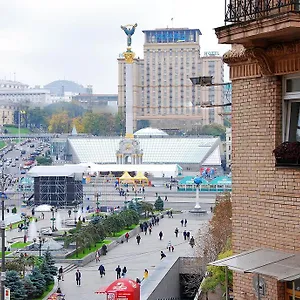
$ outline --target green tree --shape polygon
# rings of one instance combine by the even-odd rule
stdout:
[[[44,277],[45,283],[46,281],[46,286],[49,286],[53,281],[54,283],[54,278],[50,271],[50,269],[45,259],[44,260],[44,261],[40,268],[40,270]]]
[[[39,107],[35,107],[37,108],[29,109],[28,108],[27,115],[27,122],[30,128],[40,128],[41,126],[46,127],[47,125],[47,114],[44,110]]]
[[[49,269],[51,275],[56,276],[57,276],[57,272],[58,270],[56,266],[55,267],[55,262],[49,250],[48,250],[43,254],[45,263],[48,265]]]
[[[226,130],[225,126],[218,124],[212,124],[208,125],[204,125],[200,130],[200,133],[204,135],[220,136],[221,139],[224,140],[226,136]]]
[[[46,114],[50,116],[55,114],[63,112],[67,114],[69,118],[75,118],[83,115],[85,111],[83,107],[78,104],[74,102],[57,102],[59,103],[54,103],[47,106],[46,106],[44,110]]]
[[[38,165],[52,165],[52,159],[51,157],[47,157],[40,156],[36,157],[37,166]]]
[[[201,285],[201,288],[203,292],[214,291],[219,284],[225,292],[225,267],[209,266],[208,265],[207,270],[209,272],[210,276],[207,277]],[[218,256],[218,259],[223,259],[227,257],[232,256],[232,250],[228,250],[228,251],[220,253]],[[228,279],[229,287],[231,287],[233,282],[233,275],[231,270],[228,270]]]
[[[35,294],[36,294],[36,288],[33,284],[29,277],[30,276],[25,276],[23,280],[24,288],[26,291],[27,299],[33,299]]]
[[[24,283],[21,280],[19,275],[17,271],[11,270],[12,271],[7,271],[6,274],[5,286],[9,288],[11,293],[11,299],[14,300],[22,300],[27,298],[26,291],[24,287]]]
[[[154,204],[155,209],[159,211],[163,211],[164,207],[164,203],[160,196],[159,195]]]
[[[124,136],[125,134],[126,127],[125,122],[125,115],[123,111],[121,110],[119,110],[117,114],[116,114],[114,119],[115,125],[115,133],[120,136],[120,135]]]
[[[133,211],[137,212],[137,208],[135,203],[133,203],[135,202],[131,200],[128,205],[129,210],[133,210]]]
[[[143,201],[141,201],[140,204],[141,204],[141,208],[144,214],[144,216],[145,218],[149,216],[149,213],[153,213],[153,205],[150,203]]]
[[[39,297],[43,294],[46,289],[46,282],[43,275],[40,271],[39,268],[35,267],[32,271],[29,277],[33,285],[35,286],[36,290],[35,294],[34,295],[35,298]]]

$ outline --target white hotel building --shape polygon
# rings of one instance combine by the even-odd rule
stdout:
[[[151,126],[168,129],[176,128],[191,127],[196,122],[203,125],[211,123],[217,123],[221,124],[224,122],[220,116],[221,108],[216,109],[200,108],[202,102],[209,102],[212,104],[223,104],[223,87],[215,87],[205,88],[191,85],[190,77],[203,76],[213,76],[215,82],[224,82],[224,68],[221,56],[215,52],[207,52],[202,58],[200,55],[200,37],[201,33],[199,29],[177,28],[163,28],[165,29],[147,30],[143,31],[145,35],[144,52],[144,59],[135,58],[133,69],[134,107],[134,125],[137,126],[138,121],[146,120],[150,121]],[[126,71],[125,66],[125,60],[119,57],[118,62],[119,79],[118,84],[118,107],[125,110]]]

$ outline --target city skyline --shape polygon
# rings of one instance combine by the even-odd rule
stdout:
[[[49,3],[29,0],[25,3],[17,1],[10,1],[3,9],[3,16],[0,22],[0,45],[1,61],[0,78],[10,80],[16,79],[31,86],[38,85],[44,85],[58,79],[71,80],[85,85],[92,84],[96,93],[116,93],[118,85],[118,67],[116,59],[126,48],[126,39],[119,25],[138,22],[138,26],[134,36],[132,46],[137,56],[143,57],[143,50],[144,36],[141,30],[148,30],[158,28],[180,28],[184,27],[199,28],[202,33],[200,41],[202,55],[206,51],[219,51],[221,55],[230,47],[218,45],[213,28],[224,25],[218,21],[224,18],[224,7],[216,0],[212,0],[209,4],[193,0],[184,6],[177,0],[160,1],[155,0],[151,2],[132,0],[126,2],[115,0],[108,3],[104,3],[94,0],[88,0],[84,2],[76,2],[68,0],[61,2],[56,0]],[[208,13],[211,6],[215,7],[213,17]]]

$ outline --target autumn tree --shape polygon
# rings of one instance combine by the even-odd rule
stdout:
[[[49,121],[49,126],[48,128],[49,132],[56,133],[66,133],[70,132],[71,128],[71,121],[66,112],[60,112],[62,113],[53,114]]]
[[[196,244],[195,250],[197,259],[197,263],[194,264],[194,273],[198,273],[199,276],[189,278],[183,283],[187,294],[191,294],[196,290],[198,290],[200,285],[199,278],[201,279],[204,275],[206,266],[211,262],[231,252],[232,222],[232,212],[231,193],[225,193],[217,196],[213,215],[210,221],[199,229],[198,235],[195,240]],[[222,271],[214,269],[216,271],[212,281],[209,282],[205,287],[206,291],[213,289],[219,284],[224,287]]]
[[[85,133],[85,131],[83,121],[83,117],[75,117],[77,118],[73,118],[72,121],[72,126],[75,126],[78,133]]]

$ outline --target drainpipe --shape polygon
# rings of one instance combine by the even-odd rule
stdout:
[[[293,294],[292,299],[295,300],[295,281],[292,282],[293,290]]]
[[[225,297],[226,298],[224,299],[229,300],[229,295],[228,280],[228,267],[225,267],[225,294],[226,292]]]
[[[260,279],[260,275],[258,273],[257,275],[257,290],[258,300],[261,300],[260,289],[260,284],[259,283]]]

